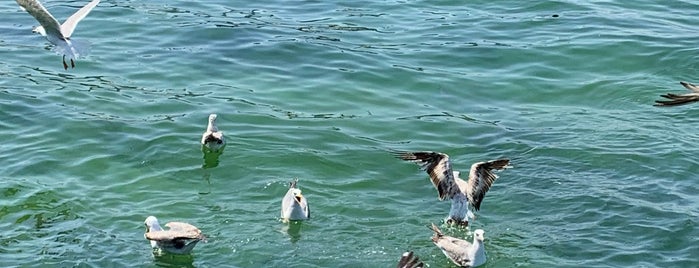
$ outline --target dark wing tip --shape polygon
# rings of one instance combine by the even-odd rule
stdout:
[[[418,257],[414,255],[415,254],[411,251],[402,254],[401,258],[397,266],[397,268],[413,268],[424,267],[424,263],[420,261]]]

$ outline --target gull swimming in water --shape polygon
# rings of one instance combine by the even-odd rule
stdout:
[[[281,212],[281,217],[284,223],[290,220],[305,220],[310,218],[310,209],[306,199],[302,194],[300,189],[297,188],[297,180],[294,180],[289,183],[289,189],[286,194],[282,199]]]
[[[691,91],[690,93],[680,94],[667,93],[660,96],[669,99],[667,100],[656,100],[654,106],[676,106],[690,103],[694,102],[699,101],[699,86],[686,82],[682,81],[679,83],[687,89]]]
[[[40,26],[35,27],[33,31],[46,37],[48,41],[55,45],[57,51],[63,55],[63,65],[66,70],[68,66],[65,59],[67,54],[70,61],[71,68],[75,67],[74,59],[77,59],[77,57],[86,55],[89,47],[89,43],[72,40],[71,37],[77,25],[101,0],[93,0],[68,18],[63,24],[60,24],[46,9],[38,0],[15,0],[19,5],[39,22]]]
[[[459,177],[460,172],[453,171],[447,154],[435,152],[403,152],[396,155],[400,159],[417,163],[429,174],[432,184],[438,189],[438,196],[441,201],[447,198],[451,199],[452,203],[449,215],[446,220],[447,224],[455,223],[461,225],[468,226],[469,218],[474,219],[475,215],[471,212],[471,208],[476,211],[480,210],[480,205],[486,193],[498,176],[491,171],[494,170],[500,170],[508,167],[509,159],[502,159],[484,162],[479,162],[472,165],[469,174],[468,183]]]
[[[398,265],[397,263],[397,268],[420,268],[424,267],[424,262],[420,261],[418,257],[414,255],[412,251],[410,251],[402,254],[401,259],[400,258]]]
[[[225,145],[225,141],[223,136],[223,132],[219,131],[214,120],[218,119],[216,114],[210,114],[208,120],[208,125],[206,131],[202,134],[201,144],[206,147],[214,151],[220,149]]]
[[[473,243],[457,238],[445,235],[441,231],[435,224],[432,224],[431,229],[435,232],[432,238],[433,243],[442,250],[442,251],[453,263],[462,267],[474,267],[482,265],[486,262],[486,255],[484,243],[484,230],[478,229],[474,231],[474,236]]]
[[[153,248],[176,254],[188,254],[191,252],[198,242],[204,240],[205,237],[198,228],[190,224],[181,222],[170,222],[164,225],[170,229],[168,230],[163,230],[159,224],[157,218],[153,216],[149,216],[145,221],[146,229],[145,238],[149,240]]]

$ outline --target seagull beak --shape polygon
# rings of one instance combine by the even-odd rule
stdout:
[[[298,203],[300,203],[304,197],[303,196],[303,195],[299,193],[300,194],[295,195],[295,198]]]

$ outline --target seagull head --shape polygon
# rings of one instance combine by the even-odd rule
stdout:
[[[150,232],[151,231],[160,231],[162,230],[156,217],[152,216],[148,216],[144,223],[145,223],[146,228],[146,233]]]
[[[217,132],[218,130],[215,124],[215,119],[216,121],[217,115],[215,114],[210,114],[208,120],[208,124],[207,131]]]
[[[478,229],[474,231],[474,236],[475,240],[482,242],[485,238],[484,237],[484,230],[482,229]]]
[[[293,189],[293,192],[292,192],[295,198],[296,202],[300,204],[302,201],[304,197],[303,196],[300,189]]]
[[[46,32],[43,26],[37,26],[32,29],[32,32],[37,33],[43,36],[46,36]]]

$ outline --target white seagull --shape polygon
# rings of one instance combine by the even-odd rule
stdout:
[[[395,155],[400,159],[417,163],[429,174],[432,184],[438,189],[438,196],[441,201],[447,198],[451,199],[452,203],[449,216],[445,219],[448,224],[455,223],[461,225],[468,226],[469,218],[474,219],[475,215],[471,212],[471,208],[476,211],[480,210],[480,205],[486,193],[498,176],[492,172],[493,169],[500,170],[508,167],[509,159],[502,159],[484,162],[479,162],[472,165],[469,173],[468,182],[464,181],[459,176],[461,172],[453,171],[447,154],[435,152],[403,152]]]
[[[40,26],[35,27],[33,31],[46,37],[48,41],[55,45],[57,51],[63,55],[63,65],[66,70],[68,67],[65,58],[67,54],[70,62],[71,69],[75,67],[74,59],[86,55],[89,48],[89,43],[76,41],[71,39],[72,33],[77,25],[101,0],[93,0],[68,18],[63,24],[60,24],[42,5],[38,0],[15,0],[19,5],[39,22]]]
[[[305,220],[310,218],[310,208],[305,197],[302,195],[301,190],[297,188],[297,180],[292,180],[289,185],[289,189],[286,194],[282,199],[281,212],[281,217],[283,222],[287,222],[291,220]]]
[[[181,222],[170,222],[164,225],[170,229],[168,230],[163,230],[159,224],[157,218],[153,216],[149,216],[145,221],[146,229],[145,238],[149,240],[153,248],[176,254],[188,254],[191,252],[198,242],[204,240],[205,237],[198,228],[190,224]]]
[[[682,81],[679,83],[687,89],[691,91],[690,93],[682,94],[678,94],[668,93],[660,96],[669,99],[667,100],[656,100],[654,106],[674,106],[686,104],[694,102],[699,101],[699,86],[686,82]]]
[[[461,267],[474,267],[482,265],[486,262],[486,255],[484,243],[484,230],[480,229],[475,230],[474,235],[473,243],[457,238],[445,235],[441,231],[435,224],[432,224],[432,230],[435,232],[432,238],[433,243],[442,250],[442,251],[452,262]]]
[[[424,267],[424,262],[420,261],[418,257],[414,255],[412,251],[410,251],[402,254],[401,259],[400,258],[398,265],[397,263],[397,268],[420,268]]]
[[[216,114],[210,114],[208,120],[208,125],[206,131],[202,134],[201,144],[208,148],[212,150],[217,150],[225,146],[225,141],[223,136],[223,132],[219,131],[214,120],[218,119]]]

